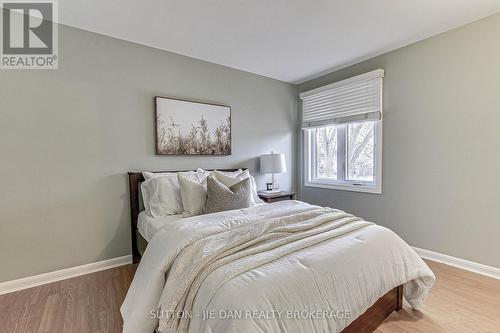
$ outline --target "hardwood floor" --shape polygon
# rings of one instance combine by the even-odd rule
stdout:
[[[136,269],[136,265],[129,265],[120,267],[53,283],[0,296],[0,333],[96,333],[118,333],[122,331],[122,321],[119,309],[123,301]]]
[[[393,313],[375,332],[380,333],[445,333],[492,333],[500,332],[500,280],[498,280],[430,261],[426,261],[429,266],[438,278],[421,311],[413,311],[406,307],[398,312]]]
[[[119,310],[136,268],[135,264],[117,268],[0,296],[0,333],[23,333],[27,332],[54,333],[101,333],[121,332],[122,321]],[[427,262],[438,278],[422,310],[416,311],[406,308],[390,316],[375,332],[379,333],[441,333],[445,332],[464,333],[500,332],[500,281],[434,262]]]

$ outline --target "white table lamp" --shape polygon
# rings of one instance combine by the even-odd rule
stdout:
[[[268,192],[279,192],[279,187],[275,180],[275,174],[280,173],[284,173],[287,171],[286,167],[285,158],[284,154],[276,153],[271,152],[270,154],[265,154],[261,155],[260,160],[260,169],[261,173],[272,174],[272,178],[271,189],[268,185]]]

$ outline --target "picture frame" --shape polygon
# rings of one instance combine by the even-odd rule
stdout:
[[[159,96],[155,96],[154,100],[155,104],[155,142],[157,155],[187,155],[222,156],[231,155],[231,107],[226,105],[203,102],[198,101]]]

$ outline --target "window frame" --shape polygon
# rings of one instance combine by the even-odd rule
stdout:
[[[337,153],[337,178],[340,174],[340,179],[318,178],[316,174],[317,170],[316,163],[316,148],[314,135],[315,135],[316,128],[306,129],[303,130],[304,164],[304,186],[311,187],[360,192],[378,194],[382,194],[382,120],[374,121],[374,181],[372,182],[349,180],[345,179],[347,172],[346,158],[347,154],[347,138],[346,134],[348,122],[344,124],[347,125],[340,129],[339,136],[343,136],[344,140],[338,140],[339,147]],[[343,162],[339,163],[340,160],[339,156],[342,156]],[[337,124],[330,124],[329,126],[334,126]]]

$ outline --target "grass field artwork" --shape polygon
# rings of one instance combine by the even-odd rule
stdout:
[[[156,115],[156,149],[157,155],[231,155],[231,108],[227,106],[203,103],[162,97],[155,97]]]

